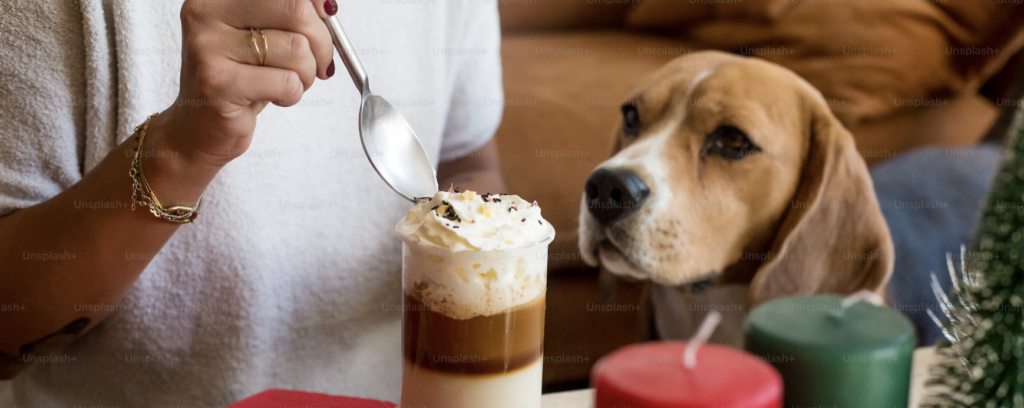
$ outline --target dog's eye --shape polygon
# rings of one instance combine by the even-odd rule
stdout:
[[[640,134],[641,124],[639,113],[635,105],[627,103],[622,105],[621,109],[623,117],[623,133],[629,137],[635,137]]]
[[[707,136],[706,142],[701,155],[703,157],[709,154],[719,155],[727,159],[738,160],[761,151],[761,149],[752,142],[742,130],[732,126],[720,126]]]

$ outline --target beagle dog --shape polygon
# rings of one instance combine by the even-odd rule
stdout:
[[[853,137],[831,113],[822,94],[793,72],[766,61],[718,52],[700,52],[678,58],[646,79],[622,107],[623,121],[617,132],[614,156],[598,166],[587,180],[579,222],[579,245],[584,261],[619,276],[653,281],[650,291],[656,329],[662,338],[689,338],[707,313],[717,309],[724,317],[711,341],[740,347],[743,321],[750,309],[773,298],[809,294],[849,294],[866,288],[881,295],[893,269],[893,244],[873,189],[867,167],[855,148]]]

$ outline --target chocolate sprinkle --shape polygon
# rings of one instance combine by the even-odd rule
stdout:
[[[451,221],[456,221],[461,222],[461,219],[455,211],[453,207],[446,201],[442,201],[443,205],[447,206],[446,210],[445,210],[444,214],[441,214],[442,217],[447,219]]]
[[[539,219],[538,222],[538,224],[542,225],[542,223]]]
[[[522,222],[525,222],[526,220],[526,218],[524,218],[523,217]]]

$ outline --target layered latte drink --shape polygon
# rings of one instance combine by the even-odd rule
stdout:
[[[541,393],[547,247],[555,235],[553,227],[541,217],[540,207],[513,195],[482,195],[466,192],[438,192],[431,200],[421,199],[395,229],[403,242],[403,352],[404,358],[401,408],[539,408]]]

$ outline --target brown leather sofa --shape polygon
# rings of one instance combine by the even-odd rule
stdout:
[[[503,167],[512,192],[539,202],[558,234],[550,249],[548,307],[545,349],[545,391],[586,387],[588,372],[598,358],[623,345],[651,338],[643,284],[620,282],[613,300],[600,289],[598,272],[583,265],[576,247],[577,218],[585,178],[611,153],[613,133],[620,120],[619,107],[638,80],[678,56],[710,48],[762,57],[791,68],[821,90],[857,140],[859,150],[870,165],[923,145],[960,146],[978,143],[996,119],[1008,83],[1005,74],[1021,64],[1023,5],[1008,13],[994,0],[951,0],[947,2],[857,0],[851,8],[832,7],[793,0],[750,0],[738,2],[677,0],[498,0],[501,14],[505,96],[504,120],[497,133]],[[854,55],[846,51],[856,46],[881,48],[892,55]],[[998,49],[994,55],[957,55],[956,49]],[[925,101],[927,106],[907,106],[899,101]]]

